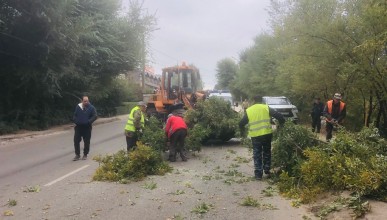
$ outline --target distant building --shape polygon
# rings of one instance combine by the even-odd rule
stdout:
[[[147,91],[149,92],[159,88],[161,83],[161,76],[154,73],[154,69],[151,67],[145,67],[145,91]],[[127,78],[130,82],[134,82],[140,85],[141,87],[142,83],[142,75],[140,70],[135,70],[127,73]]]

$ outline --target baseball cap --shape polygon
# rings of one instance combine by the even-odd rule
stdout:
[[[145,106],[146,108],[147,104],[143,101],[141,101],[136,104],[139,106]]]
[[[340,93],[335,93],[333,98],[336,99],[342,100],[340,99],[342,98]]]

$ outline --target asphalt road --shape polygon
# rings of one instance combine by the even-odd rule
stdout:
[[[251,178],[252,172],[251,152],[235,143],[231,142],[221,146],[208,146],[199,153],[192,155],[187,163],[179,161],[172,164],[174,171],[164,176],[151,176],[142,181],[125,184],[98,182],[91,181],[92,176],[99,164],[91,159],[96,155],[116,152],[126,146],[123,131],[126,116],[109,123],[100,124],[93,127],[90,156],[88,160],[72,161],[74,156],[73,145],[73,129],[57,131],[6,143],[0,144],[0,219],[155,219],[302,219],[309,215],[304,208],[292,208],[289,201],[279,196],[274,190],[272,196],[267,197],[262,194],[262,190],[268,189],[269,185],[266,181],[255,181]],[[261,204],[260,208],[243,206],[239,205],[249,196]],[[204,203],[210,207],[207,213],[198,214],[195,210],[203,211],[198,206]],[[147,188],[147,184],[156,184],[156,188],[152,190]],[[17,202],[16,206],[8,206],[9,201]],[[25,192],[29,190],[39,189],[38,192]],[[10,214],[14,216],[4,216]]]

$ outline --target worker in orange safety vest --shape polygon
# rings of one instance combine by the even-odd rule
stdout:
[[[326,141],[330,141],[332,137],[332,133],[334,126],[341,125],[342,125],[343,121],[346,116],[346,105],[342,100],[341,102],[342,97],[340,93],[335,93],[333,99],[328,101],[325,106],[323,112],[323,114],[326,118]]]

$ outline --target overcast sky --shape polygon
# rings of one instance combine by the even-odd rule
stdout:
[[[151,65],[155,68],[155,72],[160,74],[162,67],[173,66],[184,61],[188,64],[194,64],[200,70],[204,83],[205,89],[212,89],[216,83],[216,65],[218,61],[224,58],[233,58],[237,60],[241,51],[246,48],[253,45],[253,38],[269,28],[267,9],[271,0],[158,0],[144,0],[143,8],[147,10],[149,14],[155,14],[157,21],[157,30],[152,34],[152,38],[150,42],[150,57]]]

